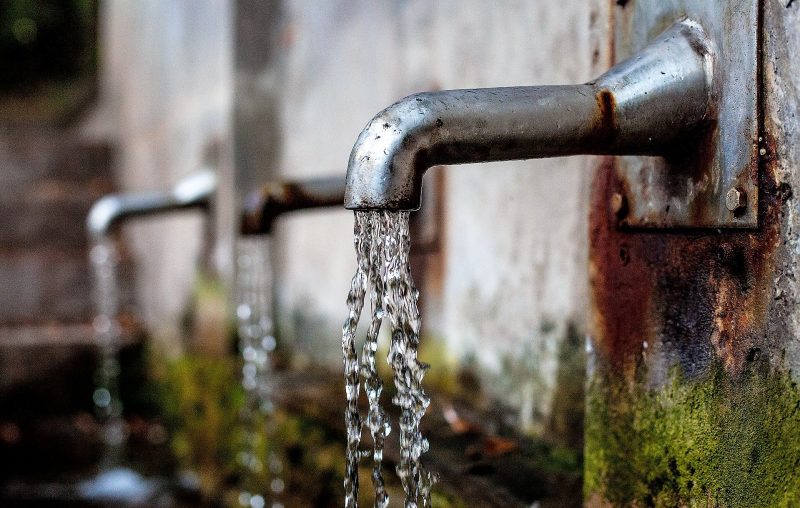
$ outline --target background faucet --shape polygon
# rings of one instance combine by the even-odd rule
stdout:
[[[276,218],[285,213],[300,210],[328,207],[341,206],[345,193],[345,180],[340,176],[292,181],[273,181],[265,183],[260,189],[250,194],[246,200],[241,218],[241,234],[247,235],[271,234],[273,224]]]
[[[86,224],[91,239],[95,242],[99,241],[108,236],[113,228],[128,218],[159,214],[173,211],[196,208],[205,209],[210,206],[217,188],[217,179],[214,171],[207,169],[202,169],[183,178],[171,189],[166,191],[132,192],[107,195],[97,201],[92,207],[87,217]]]

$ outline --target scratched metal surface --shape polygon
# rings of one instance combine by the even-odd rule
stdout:
[[[697,138],[677,147],[671,157],[620,157],[617,165],[628,203],[627,215],[619,221],[623,226],[651,228],[667,227],[688,228],[749,228],[758,226],[758,190],[757,181],[759,149],[758,94],[758,67],[757,60],[759,0],[631,0],[614,8],[614,61],[618,62],[632,55],[679,18],[689,18],[701,24],[715,46],[715,54],[713,58],[714,90],[717,118],[705,132],[699,132]],[[747,204],[746,209],[733,212],[726,207],[725,196],[732,187],[746,192]]]

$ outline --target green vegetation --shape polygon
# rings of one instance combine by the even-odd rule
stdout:
[[[70,80],[82,75],[93,75],[96,69],[97,57],[96,42],[97,0],[6,0],[0,4],[0,55],[4,64],[0,71],[0,90],[31,90],[46,82]]]
[[[177,360],[167,362],[156,368],[164,415],[171,437],[170,442],[173,453],[182,468],[196,472],[200,478],[202,490],[207,499],[223,499],[226,506],[237,505],[238,486],[268,485],[273,476],[266,464],[261,472],[248,471],[246,475],[238,457],[243,450],[253,449],[259,457],[267,457],[271,451],[282,461],[283,469],[280,475],[286,486],[283,500],[303,499],[297,503],[324,506],[327,501],[343,499],[344,494],[341,485],[344,472],[344,448],[340,439],[318,422],[278,410],[268,417],[258,415],[247,423],[258,430],[256,442],[246,446],[247,435],[242,412],[246,400],[239,379],[240,363],[237,358],[211,358],[187,355]]]
[[[236,375],[238,371],[237,364],[232,358],[207,358],[186,356],[180,359],[166,363],[158,378],[164,414],[170,433],[172,450],[181,466],[196,472],[200,476],[202,489],[208,494],[218,491],[237,474],[236,456],[242,437],[239,414],[244,404],[244,394]]]

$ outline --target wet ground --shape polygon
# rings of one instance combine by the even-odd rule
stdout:
[[[518,435],[512,428],[508,411],[498,407],[481,410],[471,408],[465,402],[433,392],[432,401],[422,425],[423,431],[431,443],[430,451],[425,456],[426,465],[441,479],[434,488],[434,506],[482,506],[489,507],[530,506],[536,502],[540,508],[581,506],[581,476],[582,460],[579,451],[548,444]],[[340,400],[343,388],[337,376],[318,372],[314,375],[292,373],[282,375],[277,393],[281,394],[280,404],[294,414],[302,414],[324,427],[333,436],[340,436],[338,443],[344,443],[344,424],[341,407],[324,401]],[[399,459],[399,450],[396,440],[388,439],[384,455],[388,487],[393,501],[402,500],[402,495],[398,478],[391,473]],[[363,464],[361,482],[364,493],[362,501],[369,500],[370,464]],[[386,393],[385,400],[391,399],[391,393]],[[361,444],[370,443],[366,437]]]
[[[208,361],[173,369],[147,390],[167,393],[156,398],[169,407],[163,414],[127,415],[130,438],[122,463],[127,469],[115,469],[99,477],[102,451],[97,424],[89,413],[20,421],[0,420],[0,507],[98,506],[133,507],[236,506],[241,473],[235,465],[236,387],[229,382],[236,374],[234,361],[226,369]],[[432,403],[423,422],[423,430],[431,443],[431,451],[425,457],[426,465],[441,478],[434,490],[434,506],[512,506],[567,507],[581,505],[581,452],[520,436],[514,430],[508,410],[486,403],[480,407],[457,396],[432,393]],[[276,375],[276,406],[272,446],[281,458],[283,489],[278,499],[286,506],[341,506],[343,496],[344,448],[343,385],[340,372],[317,370],[310,372],[283,372]],[[402,494],[398,478],[392,473],[400,455],[395,440],[388,440],[385,458],[387,486],[394,506],[401,506]],[[362,505],[370,506],[370,465],[365,463],[361,470]],[[103,488],[110,486],[122,496],[102,498]],[[197,384],[205,384],[205,390],[186,389]],[[164,389],[165,381],[182,386]]]

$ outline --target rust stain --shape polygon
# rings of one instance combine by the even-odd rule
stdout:
[[[750,351],[763,346],[768,310],[771,302],[777,250],[780,243],[781,211],[787,196],[775,180],[772,160],[765,157],[760,175],[759,215],[762,222],[757,230],[623,230],[618,225],[619,220],[609,204],[616,193],[631,197],[620,178],[613,156],[602,159],[593,182],[590,221],[590,285],[593,301],[592,331],[596,349],[610,367],[630,378],[641,365],[646,342],[652,347],[657,343],[669,359],[678,363],[686,376],[698,375],[715,359],[720,359],[731,374],[741,373]],[[770,146],[767,153],[774,154],[774,147]]]
[[[616,101],[613,93],[607,89],[601,89],[596,92],[595,98],[597,105],[598,116],[595,120],[596,130],[599,134],[598,143],[607,144],[611,144],[616,136],[618,131],[616,113]]]
[[[617,232],[617,216],[608,204],[615,193],[625,195],[625,189],[615,175],[615,158],[605,156],[593,182],[590,219],[590,286],[594,302],[592,329],[597,345],[603,349],[604,356],[610,360],[614,367],[624,367],[624,360],[630,354],[635,358],[640,356],[642,341],[649,337],[647,320],[650,316],[650,304],[652,289],[652,272],[638,253],[631,253],[631,245],[627,236]]]

